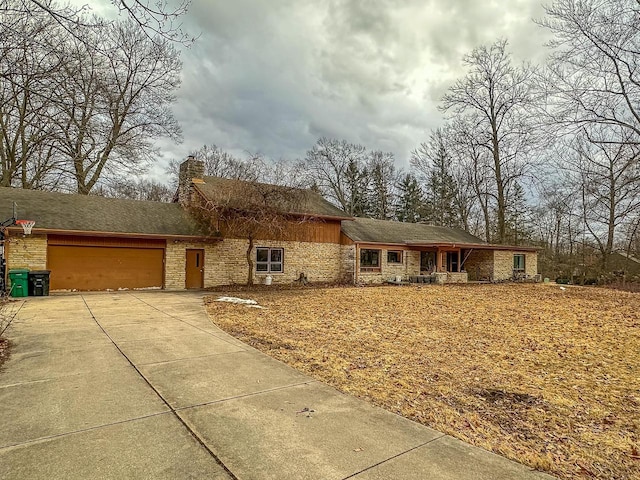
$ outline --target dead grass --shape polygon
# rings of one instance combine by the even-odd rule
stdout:
[[[260,310],[238,305],[211,302],[208,307],[213,320],[229,333],[308,374],[335,387],[448,434],[562,478],[640,479],[640,295],[605,289],[520,284],[516,285],[488,285],[302,289],[243,292],[242,297],[256,300],[268,309]]]

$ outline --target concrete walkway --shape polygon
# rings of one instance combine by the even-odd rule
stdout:
[[[0,373],[0,479],[94,479],[101,478],[234,479],[493,479],[535,479],[552,478],[345,395],[270,358],[225,334],[209,320],[202,305],[202,293],[178,292],[124,292],[31,298],[11,304],[18,312],[6,335],[13,343],[12,355]]]

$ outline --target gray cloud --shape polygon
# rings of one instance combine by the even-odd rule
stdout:
[[[535,0],[505,0],[486,2],[471,0],[386,0],[352,1],[330,0],[325,2],[284,0],[256,1],[195,0],[183,23],[190,32],[202,32],[198,42],[183,53],[183,82],[174,111],[184,129],[184,144],[160,146],[165,154],[152,173],[158,176],[163,163],[172,158],[179,159],[206,143],[213,143],[233,153],[258,152],[274,158],[299,158],[322,136],[336,137],[394,153],[399,166],[406,167],[409,154],[442,119],[436,105],[450,84],[463,73],[461,57],[477,45],[490,43],[499,38],[508,38],[515,58],[538,60],[544,56],[545,33],[530,19],[543,17],[543,7]]]

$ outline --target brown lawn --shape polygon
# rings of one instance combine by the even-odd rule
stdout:
[[[601,289],[518,284],[514,285],[488,285],[345,288],[313,288],[226,293],[256,300],[267,309],[262,310],[212,301],[208,307],[213,320],[222,328],[251,345],[332,386],[438,430],[562,478],[640,479],[640,294]]]

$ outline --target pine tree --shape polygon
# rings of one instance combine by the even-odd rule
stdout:
[[[399,193],[396,201],[395,216],[396,220],[403,222],[416,223],[423,221],[425,204],[424,195],[416,178],[413,174],[407,173],[398,181],[398,189]]]
[[[506,226],[506,242],[515,245],[527,244],[531,242],[533,232],[530,221],[532,212],[530,207],[527,203],[524,188],[517,182],[515,182],[509,192],[507,197]]]
[[[456,227],[460,224],[457,212],[456,202],[457,200],[457,186],[453,177],[450,172],[451,158],[448,154],[444,139],[441,131],[437,130],[432,134],[429,146],[429,158],[431,163],[431,167],[428,173],[426,199],[427,197],[427,219],[431,224],[452,227]]]
[[[369,182],[369,189],[368,216],[378,219],[385,220],[391,219],[393,215],[393,206],[395,199],[394,187],[396,182],[396,177],[393,154],[379,151],[371,152],[368,164]]]
[[[351,215],[359,217],[366,216],[368,209],[368,173],[366,167],[354,159],[349,159],[344,175],[345,192],[347,199],[347,207],[346,211]]]

